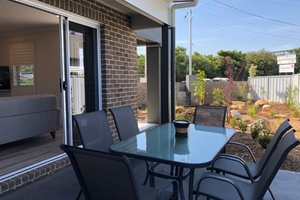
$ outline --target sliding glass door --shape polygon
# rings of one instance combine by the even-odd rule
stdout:
[[[99,63],[98,55],[99,43],[98,41],[99,37],[99,32],[96,28],[85,26],[81,24],[69,21],[68,19],[61,17],[61,51],[63,52],[61,60],[61,87],[64,111],[64,132],[65,138],[64,143],[72,145],[73,143],[73,132],[72,115],[81,114],[86,112],[90,112],[101,109],[100,98],[101,94],[101,90],[99,82],[100,78]]]

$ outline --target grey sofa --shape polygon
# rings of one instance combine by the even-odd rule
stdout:
[[[0,144],[4,144],[27,138],[46,133],[50,133],[54,139],[55,137],[55,133],[60,127],[60,108],[57,107],[58,99],[56,96],[49,94],[45,94],[41,95],[18,96],[12,97],[0,97]]]

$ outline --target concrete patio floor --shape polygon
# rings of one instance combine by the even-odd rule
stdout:
[[[75,199],[80,189],[80,187],[78,183],[74,172],[71,166],[69,166],[62,170],[32,183],[17,190],[0,197],[1,200],[29,200],[58,200]],[[288,200],[300,200],[300,173],[293,172],[280,170],[276,176],[271,186],[271,189],[276,199],[281,200],[281,199]],[[138,184],[142,184],[146,170],[144,169],[136,174]],[[206,169],[197,169],[195,178],[199,178]],[[169,171],[169,166],[164,165],[160,165],[159,170],[164,171]],[[165,180],[157,178],[156,181],[157,188]],[[267,200],[271,200],[271,196],[267,193],[264,199]],[[187,180],[185,180],[184,187],[187,192]],[[83,195],[80,199],[84,199]]]

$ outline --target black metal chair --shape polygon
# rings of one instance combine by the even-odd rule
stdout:
[[[260,160],[257,163],[256,159],[249,149],[253,157],[253,162],[246,162],[241,158],[235,155],[227,154],[220,154],[213,162],[211,166],[211,170],[214,171],[222,172],[226,174],[230,174],[241,178],[250,180],[251,182],[255,182],[261,175],[266,166],[277,147],[278,144],[286,132],[293,127],[289,123],[288,119],[281,123],[281,124],[278,128],[268,147]],[[270,189],[269,190],[270,193],[274,200],[274,197]],[[295,132],[295,130],[291,130],[290,132]]]
[[[263,199],[265,194],[282,164],[286,158],[287,154],[300,143],[294,136],[294,130],[293,130],[286,134],[278,145],[276,149],[271,158],[267,164],[260,177],[257,181],[252,183],[234,179],[231,179],[223,175],[210,172],[205,172],[196,186],[196,195],[195,200],[201,195],[205,196],[209,198],[218,199],[237,199],[258,200]]]
[[[78,129],[83,148],[100,151],[105,152],[109,152],[109,147],[114,143],[108,121],[107,120],[106,114],[101,110],[102,111],[98,111],[87,113],[85,113],[77,115],[73,115],[72,117],[75,122]],[[82,190],[81,190],[78,195],[76,199],[78,200],[82,194]]]
[[[139,129],[138,128],[137,123],[132,107],[129,105],[124,105],[126,106],[122,106],[109,109],[113,116],[119,136],[120,140],[124,140],[134,136],[139,133]],[[143,184],[145,185],[147,182],[149,176],[150,178],[150,185],[151,187],[155,187],[155,182],[154,177],[157,177],[165,179],[171,179],[175,180],[179,182],[179,185],[180,195],[184,196],[183,187],[183,180],[187,178],[189,174],[189,171],[185,172],[181,169],[176,168],[175,172],[173,172],[174,168],[175,167],[171,166],[170,174],[166,174],[155,171],[155,168],[161,163],[151,163],[150,166],[146,160],[147,170],[148,168],[147,173],[145,180]],[[130,159],[131,162],[134,159]]]
[[[201,105],[197,105],[195,108],[194,116],[193,121],[194,124],[201,125],[210,126],[225,127],[225,123],[227,111],[227,107],[223,106],[217,106]],[[226,148],[224,147],[221,152],[224,153],[226,153]],[[209,169],[211,168],[206,168]]]
[[[172,180],[167,181],[159,190],[154,188],[137,185],[135,179],[130,162],[126,156],[116,155],[103,152],[80,148],[64,145],[60,145],[61,149],[67,153],[86,200],[111,199],[126,200],[130,199],[131,200],[147,199],[151,200],[156,199],[169,199],[171,198],[178,199],[178,186],[176,181]],[[173,186],[173,193],[165,190],[172,184]]]
[[[79,135],[83,146],[84,148],[89,149],[107,152],[109,152],[109,148],[114,142],[112,136],[112,135],[109,124],[107,120],[106,114],[101,110],[102,111],[98,111],[87,113],[85,113],[77,115],[73,115],[72,117],[75,122],[77,127],[79,131]]]
[[[213,106],[201,105],[197,105],[195,108],[193,123],[199,125],[213,126],[224,127],[226,118],[227,107],[223,106]]]
[[[139,130],[136,118],[133,110],[130,105],[126,105],[124,106],[117,107],[113,108],[110,108],[109,111],[111,112],[114,119],[114,123],[115,123],[118,134],[119,139],[121,140],[125,140],[138,134],[139,134]],[[148,180],[149,172],[148,174],[149,165],[147,161],[139,160],[140,159],[129,158],[129,159],[131,163],[134,168],[141,168],[141,165],[146,164],[147,170],[146,176],[144,181],[143,184],[144,186],[147,182]]]

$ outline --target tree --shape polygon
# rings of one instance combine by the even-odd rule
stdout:
[[[257,66],[252,64],[251,65],[249,69],[249,74],[251,78],[255,77],[256,75],[257,70]]]
[[[145,74],[145,55],[141,54],[139,55],[138,56],[137,62],[138,74]]]
[[[205,92],[205,85],[206,83],[204,79],[206,78],[206,75],[204,71],[198,70],[198,73],[196,75],[196,80],[191,84],[195,87],[194,94],[197,97],[196,102],[200,103],[199,104],[199,105],[203,105],[204,104]]]
[[[251,65],[255,65],[257,66],[257,70],[256,74],[257,76],[261,76],[278,75],[279,73],[279,68],[277,63],[277,59],[276,55],[270,52],[263,49],[257,52],[248,52],[246,55],[247,64],[246,65],[246,71],[249,71],[249,67],[250,69]]]
[[[300,73],[300,48],[296,48],[291,50],[290,49],[289,53],[294,54],[296,54],[296,61],[294,71],[295,75],[296,74]]]
[[[176,74],[176,82],[181,82],[186,80],[186,76],[188,73],[188,56],[186,54],[186,48],[178,46],[177,46],[175,50],[175,56]]]
[[[235,80],[240,71],[245,70],[243,69],[243,65],[245,58],[245,54],[240,51],[235,51],[237,50],[231,51],[225,51],[221,50],[218,52],[217,65],[217,66],[220,72],[219,76],[222,77],[227,76],[226,74],[226,70],[229,68],[228,63],[230,63],[230,69],[233,70],[232,73],[233,79]]]
[[[217,76],[217,72],[216,57],[211,56],[213,55],[207,55],[209,56],[202,55],[196,52],[194,52],[192,56],[192,62],[193,74],[195,74],[200,70],[204,71],[207,77],[210,78]]]

